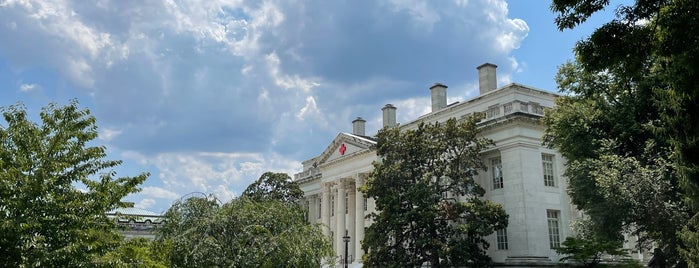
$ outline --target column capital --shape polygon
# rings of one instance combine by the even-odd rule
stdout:
[[[334,183],[332,182],[322,182],[320,183],[321,189],[322,187],[324,191],[327,190],[328,190],[333,187]]]
[[[347,185],[346,180],[343,178],[341,179],[336,180],[335,187],[338,189],[344,189]]]

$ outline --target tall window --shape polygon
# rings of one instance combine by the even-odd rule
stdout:
[[[367,211],[368,209],[368,199],[369,198],[365,197],[363,199],[363,205],[364,211]]]
[[[507,250],[508,248],[507,232],[506,228],[504,228],[496,231],[497,245],[497,249],[500,250]]]
[[[492,174],[493,180],[493,189],[498,189],[503,188],[503,182],[502,165],[500,157],[495,158],[491,159]]]
[[[542,154],[543,176],[545,186],[555,187],[554,168],[553,170],[554,162],[553,164],[554,159],[553,155],[546,154]]]
[[[345,195],[345,214],[348,214],[349,212],[349,202],[348,195]]]
[[[334,214],[335,200],[334,196],[331,196],[331,200],[330,207],[331,212],[330,215],[333,216],[334,216]]]
[[[317,206],[317,218],[320,219],[322,215],[322,199],[318,199]]]
[[[550,248],[556,248],[560,247],[560,238],[559,223],[560,211],[556,210],[547,210],[548,229],[549,235]]]

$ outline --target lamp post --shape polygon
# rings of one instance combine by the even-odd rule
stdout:
[[[343,235],[343,240],[345,244],[345,249],[344,264],[344,268],[347,268],[348,266],[348,256],[349,258],[348,251],[348,244],[350,240],[350,236],[348,235],[348,231],[347,229],[344,237]]]

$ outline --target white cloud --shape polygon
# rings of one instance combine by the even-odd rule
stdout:
[[[142,199],[136,203],[134,205],[135,208],[145,209],[149,209],[150,208],[154,205],[156,204],[156,200],[155,200],[151,198],[145,198],[143,199]]]
[[[320,86],[320,84],[309,79],[302,78],[297,75],[291,75],[283,74],[280,70],[280,66],[281,62],[275,51],[266,55],[265,59],[266,59],[269,70],[270,75],[274,80],[276,85],[282,88],[287,89],[299,89],[308,94],[314,87]]]
[[[20,86],[20,91],[23,92],[28,92],[36,90],[40,88],[40,86],[36,84],[23,84],[21,85]]]
[[[241,153],[200,152],[198,153],[164,153],[153,157],[137,156],[147,159],[147,163],[155,166],[159,171],[159,179],[164,183],[162,187],[149,186],[143,187],[142,191],[135,195],[158,200],[175,200],[186,194],[193,192],[212,193],[224,203],[238,195],[251,183],[266,171],[283,172],[291,176],[300,170],[301,163],[277,154]]]
[[[143,198],[139,203],[143,207],[161,206],[164,200],[194,191],[214,193],[224,199],[233,197],[264,171],[273,170],[294,174],[304,159],[318,153],[337,132],[351,130],[351,120],[357,117],[380,118],[380,108],[388,102],[398,106],[398,121],[404,123],[430,111],[428,80],[462,85],[472,83],[462,70],[475,67],[485,60],[501,65],[499,81],[509,80],[507,69],[518,70],[517,60],[509,54],[518,47],[529,31],[523,20],[508,18],[506,2],[498,0],[434,2],[422,0],[394,0],[387,2],[264,1],[222,0],[202,1],[180,0],[148,1],[135,5],[119,1],[0,0],[0,37],[0,59],[9,62],[11,68],[31,72],[38,69],[57,74],[56,81],[67,81],[66,85],[24,84],[19,89],[25,92],[39,89],[53,95],[66,96],[79,95],[73,89],[88,89],[90,109],[107,128],[100,129],[100,138],[121,153],[121,158],[154,169],[153,185],[137,195]],[[461,88],[450,87],[450,102],[460,99]],[[48,86],[61,87],[61,91],[49,92]]]
[[[308,96],[306,100],[306,105],[302,108],[299,111],[296,115],[297,119],[304,120],[306,117],[316,115],[320,115],[320,111],[319,111],[315,101],[314,97],[310,96]]]
[[[175,199],[180,197],[181,196],[173,192],[159,187],[148,186],[142,188],[141,194],[152,198],[165,199]]]
[[[516,18],[512,19],[508,17],[508,8],[507,3],[503,0],[488,0],[486,4],[489,8],[485,9],[487,19],[496,26],[493,38],[496,49],[502,52],[507,53],[519,47],[521,43],[528,34],[529,28],[527,24],[524,20]]]
[[[99,139],[105,141],[110,141],[116,137],[122,134],[122,130],[108,128],[104,128],[99,131]]]

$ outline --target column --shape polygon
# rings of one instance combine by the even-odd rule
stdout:
[[[337,193],[335,196],[335,205],[336,203],[335,211],[336,229],[335,234],[336,248],[336,252],[344,254],[344,246],[343,237],[345,234],[346,229],[345,222],[345,184],[344,179],[340,179],[337,184]]]
[[[360,175],[356,177],[354,190],[355,192],[355,222],[354,226],[355,228],[355,233],[353,239],[355,242],[355,251],[354,249],[355,262],[359,263],[362,259],[363,253],[364,253],[361,246],[361,242],[364,237],[364,199],[364,195],[358,190],[363,186],[364,182],[364,178]]]
[[[347,193],[348,197],[347,201],[348,211],[347,229],[350,237],[350,241],[348,245],[348,253],[356,259],[355,250],[357,241],[356,238],[356,218],[355,220],[356,212],[356,190],[355,192],[356,187],[350,183],[347,188]]]
[[[323,226],[322,231],[323,229],[323,233],[326,237],[330,235],[330,217],[329,212],[330,212],[329,208],[330,200],[330,186],[328,183],[324,183],[321,185],[322,189],[321,212],[322,222]]]

